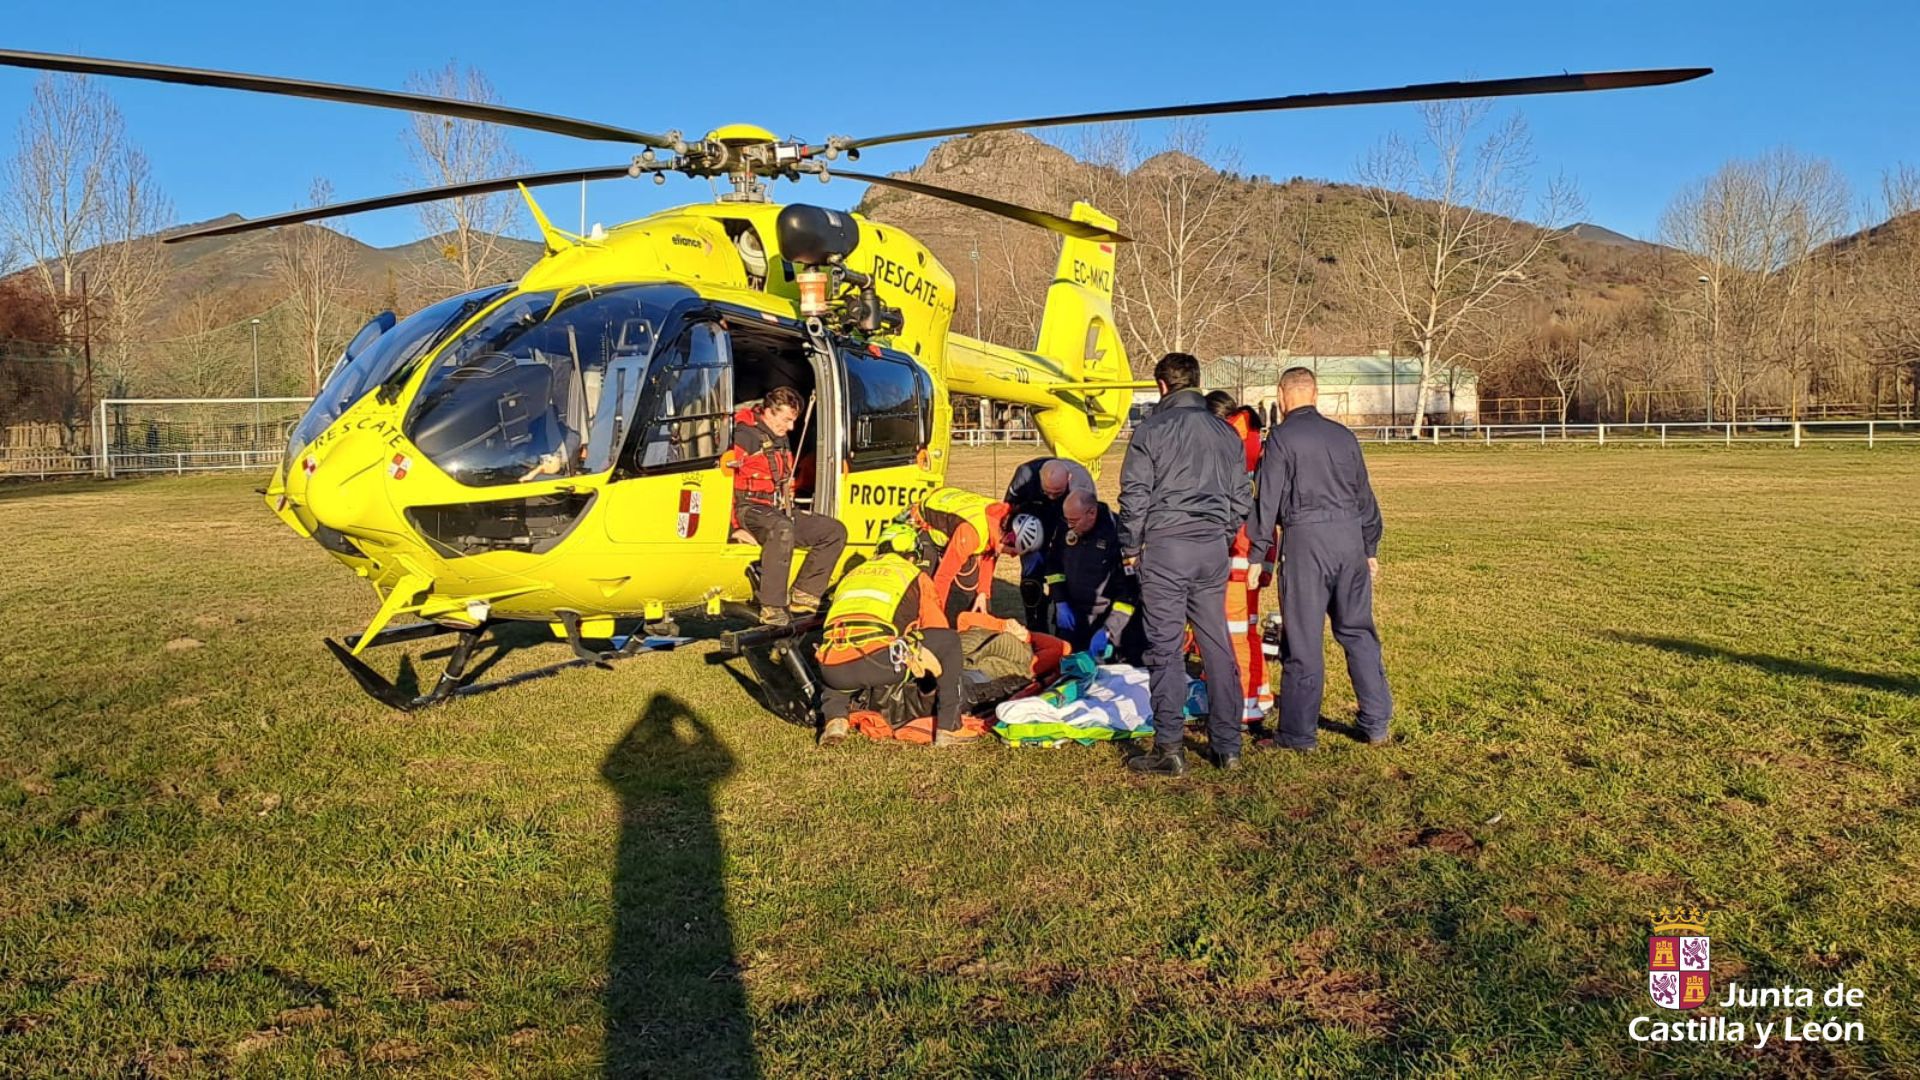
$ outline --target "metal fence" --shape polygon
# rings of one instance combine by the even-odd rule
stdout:
[[[1663,446],[1706,445],[1772,445],[1799,448],[1810,444],[1855,443],[1871,447],[1883,445],[1920,445],[1920,420],[1885,420],[1769,421],[1725,423],[1691,422],[1660,423],[1652,422],[1564,425],[1558,423],[1436,426],[1422,428],[1417,437],[1410,426],[1354,427],[1355,434],[1365,441],[1465,445],[1524,444],[1555,445],[1569,444]]]
[[[100,401],[85,422],[17,424],[0,430],[0,478],[43,479],[92,475],[105,477],[160,473],[271,469],[283,453],[292,428],[311,400],[306,397],[246,399],[108,399]]]
[[[263,399],[148,399],[103,401],[88,425],[56,438],[45,435],[59,425],[39,425],[34,437],[0,444],[0,479],[46,479],[93,475],[106,477],[233,470],[271,470],[283,454],[290,427],[309,400],[304,398]],[[1436,425],[1423,428],[1416,439],[1411,426],[1353,426],[1356,435],[1365,442],[1460,446],[1527,445],[1556,446],[1639,446],[1766,445],[1796,448],[1819,444],[1857,444],[1865,447],[1920,446],[1920,420],[1765,421],[1734,423],[1679,422],[1669,423]],[[962,428],[951,433],[955,447],[1042,446],[1035,428],[1004,429]]]

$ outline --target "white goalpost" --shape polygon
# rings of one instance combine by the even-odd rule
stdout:
[[[303,397],[101,399],[92,418],[93,472],[107,479],[119,475],[272,468],[284,454],[289,436],[312,399]]]

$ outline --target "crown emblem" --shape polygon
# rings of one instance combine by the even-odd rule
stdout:
[[[1653,931],[1657,933],[1666,933],[1678,931],[1689,931],[1699,934],[1704,934],[1709,913],[1697,907],[1685,906],[1668,909],[1661,909],[1649,914]]]

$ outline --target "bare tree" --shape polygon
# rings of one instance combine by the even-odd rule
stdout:
[[[517,195],[510,192],[454,198],[420,205],[420,218],[432,241],[416,268],[423,287],[440,291],[467,291],[502,280],[514,270],[512,256],[500,240],[515,223]],[[523,172],[527,166],[508,143],[503,127],[484,122],[414,113],[407,146],[419,180],[430,186],[464,183]],[[407,88],[411,92],[482,102],[498,101],[491,83],[478,70],[451,63],[444,68],[411,76]]]
[[[1754,159],[1729,162],[1711,177],[1682,191],[1669,205],[1660,222],[1663,241],[1680,251],[1701,284],[1707,342],[1706,381],[1712,399],[1725,400],[1727,421],[1736,422],[1751,387],[1764,371],[1788,367],[1799,370],[1809,343],[1808,305],[1816,300],[1812,287],[1820,268],[1813,256],[1842,233],[1848,221],[1846,184],[1828,162],[1781,149]]]
[[[977,242],[982,265],[982,292],[988,320],[983,332],[985,340],[1015,344],[1024,347],[1037,340],[1044,307],[1045,285],[1058,252],[1051,252],[1052,245],[1037,243],[1032,230],[1020,229],[1001,219],[993,224],[992,242]]]
[[[18,150],[4,172],[4,213],[0,213],[0,226],[28,263],[43,292],[60,305],[63,335],[71,339],[80,316],[78,298],[81,267],[75,257],[99,242],[123,138],[123,121],[109,97],[88,78],[49,74],[36,81],[31,102],[18,127]]]
[[[1277,357],[1293,352],[1306,326],[1324,302],[1321,278],[1316,267],[1317,219],[1312,201],[1305,201],[1298,207],[1291,206],[1283,189],[1277,188],[1265,193],[1255,232],[1257,238],[1259,266],[1258,313],[1250,335],[1266,356]]]
[[[167,324],[175,336],[160,344],[163,364],[162,378],[169,392],[182,397],[207,398],[229,396],[241,390],[242,374],[247,368],[244,330],[231,318],[237,302],[233,295],[204,287],[179,298]]]
[[[104,348],[94,351],[110,385],[123,385],[132,378],[141,332],[161,291],[166,264],[155,235],[171,216],[171,208],[153,180],[145,157],[126,141],[122,119],[110,97],[86,77],[46,75],[35,84],[33,100],[19,126],[17,152],[6,166],[0,200],[0,226],[4,239],[58,309],[63,338],[70,342],[97,334]]]
[[[1088,198],[1128,224],[1133,242],[1118,249],[1115,312],[1130,355],[1147,364],[1168,351],[1194,352],[1229,343],[1230,316],[1259,288],[1239,264],[1243,231],[1257,207],[1242,182],[1222,169],[1231,162],[1208,164],[1205,128],[1195,123],[1176,124],[1160,151],[1141,161],[1136,130],[1130,125],[1107,125],[1087,137],[1083,151],[1094,167],[1086,172]]]
[[[1592,327],[1588,320],[1577,320],[1573,322],[1547,326],[1538,336],[1534,348],[1534,359],[1542,375],[1553,387],[1557,400],[1559,425],[1564,437],[1570,406],[1588,374],[1593,361]]]
[[[1516,220],[1526,204],[1531,142],[1523,120],[1517,114],[1478,137],[1489,116],[1486,102],[1433,102],[1422,106],[1424,140],[1419,145],[1392,136],[1363,162],[1358,171],[1374,213],[1372,227],[1362,232],[1353,251],[1359,279],[1374,302],[1390,313],[1396,336],[1413,349],[1421,364],[1413,430],[1416,438],[1424,425],[1433,375],[1464,359],[1458,348],[1474,320],[1490,317],[1525,293],[1528,269],[1579,211],[1580,201],[1572,186],[1557,178],[1547,186],[1537,209],[1538,226]]]
[[[109,185],[102,218],[101,243],[81,260],[91,276],[92,292],[107,302],[100,324],[102,347],[95,354],[108,386],[124,388],[134,383],[147,356],[142,355],[155,307],[165,286],[168,263],[158,235],[172,217],[172,207],[153,181],[144,154],[125,147]]]
[[[275,235],[274,275],[286,295],[286,303],[309,392],[317,394],[330,364],[351,331],[351,307],[346,284],[352,267],[353,245],[344,235],[322,226],[307,224],[281,228]],[[331,200],[332,186],[324,179],[314,179],[310,188],[309,205],[323,206]]]
[[[1920,412],[1920,169],[1902,165],[1883,176],[1882,194],[1887,221],[1867,237],[1856,253],[1858,283],[1865,293],[1866,312],[1861,322],[1875,405],[1879,406],[1881,379],[1892,374],[1898,396],[1902,377],[1907,381],[1913,406]]]

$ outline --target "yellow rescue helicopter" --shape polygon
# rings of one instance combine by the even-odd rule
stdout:
[[[1027,406],[1052,452],[1095,466],[1125,422],[1135,383],[1113,321],[1116,221],[1083,203],[1060,215],[895,177],[846,172],[831,164],[875,146],[996,130],[1329,106],[1570,92],[1684,82],[1711,69],[1626,71],[1445,83],[977,123],[812,144],[739,123],[690,139],[482,103],[266,76],[0,49],[0,65],[289,95],[469,119],[641,147],[623,164],[489,179],[331,205],[174,234],[169,244],[453,197],[520,189],[545,242],[545,256],[518,282],[445,299],[400,320],[384,312],[358,334],[296,428],[264,496],[277,516],[369,582],[380,604],[363,632],[327,645],[366,691],[398,709],[429,705],[455,691],[484,632],[509,621],[548,623],[584,661],[599,662],[683,643],[674,615],[693,610],[716,616],[750,598],[758,548],[731,527],[732,480],[721,463],[736,409],[785,384],[810,401],[796,451],[803,464],[796,504],[846,523],[855,553],[918,495],[941,485],[949,462],[953,392]],[[839,210],[768,202],[767,183],[812,175],[900,188],[1051,230],[1064,237],[1036,343],[1015,349],[952,333],[954,279],[926,247],[900,229]],[[526,190],[543,185],[671,173],[730,182],[717,203],[679,207],[585,236],[555,228]],[[369,647],[458,634],[439,682],[423,691],[394,685],[359,658]],[[811,681],[796,649],[754,648],[809,629],[803,622],[726,639],[766,679],[781,666],[806,689]]]

